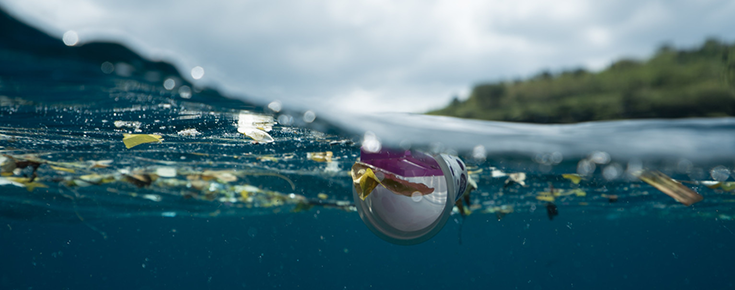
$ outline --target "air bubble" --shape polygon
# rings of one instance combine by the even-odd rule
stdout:
[[[204,75],[204,69],[200,66],[195,66],[191,71],[191,76],[196,80],[197,80],[201,79]]]
[[[110,74],[113,72],[114,72],[115,67],[114,66],[111,62],[106,61],[102,63],[101,67],[101,71],[106,74]]]
[[[710,174],[711,176],[714,180],[722,182],[727,180],[728,179],[730,175],[730,170],[725,167],[721,165],[715,167],[710,170]]]
[[[362,143],[362,148],[368,152],[373,153],[379,152],[382,146],[381,143],[377,138],[377,136],[373,133],[369,131],[368,131],[364,134],[364,138]]]
[[[276,100],[277,101],[272,101],[272,102],[268,104],[268,108],[277,113],[278,112],[280,112],[282,108],[282,106],[281,102]]]
[[[175,79],[169,78],[165,80],[163,85],[166,90],[171,90],[175,87],[176,83]]]
[[[308,123],[312,123],[316,118],[316,114],[312,111],[308,110],[303,114],[303,118],[304,122]]]
[[[78,33],[72,30],[70,30],[66,32],[63,35],[62,39],[65,45],[70,46],[75,46],[79,41]]]

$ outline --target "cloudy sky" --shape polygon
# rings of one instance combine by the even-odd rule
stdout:
[[[620,57],[645,58],[664,42],[679,47],[691,47],[711,36],[730,42],[735,40],[735,1],[710,0],[688,1],[615,0],[581,1],[500,0],[496,1],[435,1],[333,0],[315,1],[139,0],[0,0],[1,5],[20,18],[60,38],[67,30],[78,32],[80,43],[101,40],[121,41],[146,57],[171,61],[186,73],[196,66],[204,67],[205,75],[195,83],[217,87],[232,96],[245,96],[262,104],[278,99],[287,107],[320,111],[337,110],[371,112],[421,112],[447,104],[455,94],[464,99],[474,83],[527,77],[546,69],[553,71],[581,67],[601,69]]]

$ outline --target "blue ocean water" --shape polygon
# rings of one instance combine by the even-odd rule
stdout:
[[[347,289],[486,288],[509,289],[732,289],[735,230],[731,173],[735,163],[735,118],[671,120],[637,120],[561,125],[542,125],[489,122],[404,114],[345,116],[337,112],[316,112],[316,119],[304,112],[267,108],[265,104],[229,99],[214,90],[191,85],[169,64],[144,60],[122,45],[101,42],[72,48],[3,14],[0,48],[0,152],[4,158],[0,189],[0,289],[262,289],[266,288]],[[382,145],[456,154],[465,159],[479,187],[472,195],[472,213],[464,218],[456,213],[435,238],[416,246],[397,246],[379,239],[367,229],[352,206],[352,181],[347,172],[357,159],[362,142],[379,139]],[[634,176],[635,170],[658,170],[678,180],[705,198],[688,207]],[[123,134],[157,135],[163,140],[126,148]],[[560,213],[551,220],[545,210],[550,198]],[[511,177],[510,173],[523,173],[525,178]]]

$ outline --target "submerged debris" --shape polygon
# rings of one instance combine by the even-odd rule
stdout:
[[[558,216],[558,210],[557,206],[553,203],[552,202],[548,202],[546,205],[547,213],[549,220],[554,220],[552,219],[556,216]]]
[[[677,201],[687,206],[689,206],[702,200],[703,200],[703,197],[689,188],[674,180],[668,176],[658,171],[645,170],[637,173],[638,177],[645,182],[653,186],[673,198]]]
[[[618,201],[618,195],[609,195],[604,194],[600,195],[604,198],[607,198],[609,203],[614,203]]]

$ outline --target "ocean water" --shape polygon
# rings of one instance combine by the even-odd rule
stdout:
[[[482,289],[732,289],[735,254],[733,170],[735,166],[735,118],[668,120],[633,120],[562,125],[513,124],[405,114],[350,115],[334,112],[292,110],[285,104],[230,99],[214,90],[192,86],[169,64],[144,60],[120,44],[98,43],[72,48],[2,13],[0,43],[0,149],[3,173],[0,185],[0,289],[10,289]],[[471,194],[471,215],[454,214],[441,232],[431,240],[415,246],[397,246],[381,240],[368,230],[352,206],[352,181],[348,173],[364,142],[383,146],[456,154],[464,159],[479,188]],[[642,170],[659,171],[701,195],[702,201],[686,206],[636,176]],[[547,210],[551,201],[559,213],[551,218]],[[132,144],[144,137],[149,143]]]

